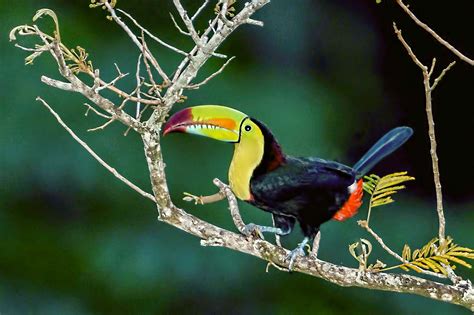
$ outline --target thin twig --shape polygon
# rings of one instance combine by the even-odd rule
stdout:
[[[104,114],[100,112],[92,106],[86,103],[83,104],[87,107],[87,109],[84,115],[87,116],[88,116],[89,111],[92,110],[95,114],[99,116],[107,119],[111,119],[113,117]]]
[[[67,126],[61,118],[49,105],[46,101],[39,97],[37,97],[36,100],[41,102],[49,111],[56,119],[58,122],[72,137],[75,140],[88,152],[104,167],[116,177],[128,186],[137,192],[141,195],[155,202],[156,201],[154,196],[144,191],[140,188],[131,182],[122,175],[116,170],[109,165],[99,156],[82,140]]]
[[[267,265],[265,270],[267,274],[269,271],[269,267],[272,266],[281,271],[286,272],[290,272],[290,270],[289,269],[278,265],[271,261],[270,260],[267,264]]]
[[[217,29],[218,32],[223,26],[224,25],[230,26],[232,25],[231,22],[228,21],[226,15],[227,15],[228,7],[229,5],[228,0],[220,0],[219,2],[221,5],[221,9],[218,15],[219,19],[218,24],[216,29]]]
[[[115,11],[109,3],[105,0],[104,4],[107,9],[111,15],[112,19],[123,29],[139,49],[141,51],[143,51],[143,47],[137,37],[123,21],[117,16]],[[158,72],[165,82],[169,82],[169,79],[167,75],[161,67],[158,62],[155,58],[149,51],[145,51],[145,58],[149,59],[154,67]]]
[[[236,56],[233,56],[227,60],[220,68],[220,69],[215,72],[201,82],[196,84],[192,84],[187,87],[187,88],[192,89],[197,89],[206,84],[211,80],[221,73],[223,72],[226,67],[235,57]]]
[[[152,100],[148,99],[138,98],[117,88],[114,84],[118,81],[118,79],[122,78],[128,75],[128,73],[122,73],[115,62],[114,65],[118,72],[118,76],[110,82],[108,83],[99,77],[97,69],[94,73],[88,73],[94,80],[94,84],[93,89],[96,93],[106,88],[115,93],[121,98],[127,99],[133,102],[138,102],[143,103],[149,105],[161,105],[163,100],[159,99]]]
[[[444,243],[445,237],[445,219],[443,205],[442,188],[441,184],[439,166],[438,161],[436,136],[435,135],[435,126],[432,109],[432,105],[431,90],[428,73],[424,70],[425,101],[426,99],[426,111],[428,123],[428,131],[430,143],[430,153],[432,161],[432,167],[433,171],[436,195],[438,219],[439,221],[439,233],[440,244]]]
[[[174,25],[181,34],[188,36],[190,36],[190,33],[183,30],[179,25],[173,15],[174,14],[169,13],[171,19]]]
[[[136,68],[136,87],[137,85],[136,96],[139,98],[141,98],[141,93],[140,86],[142,85],[142,81],[140,77],[141,60],[143,55],[145,54],[141,53],[138,58]],[[142,102],[137,102],[136,105],[136,113],[135,117],[138,121],[140,111],[141,103]],[[143,44],[143,48],[145,51],[145,47]]]
[[[264,22],[257,20],[249,18],[249,19],[246,20],[247,25],[248,24],[257,26],[262,27],[264,26]]]
[[[141,25],[129,14],[125,11],[120,9],[115,9],[124,15],[134,23],[140,30],[146,34],[155,41],[161,45],[175,52],[185,56],[187,55],[187,53],[165,42],[153,34]]]
[[[95,92],[93,88],[87,85],[76,76],[73,73],[66,64],[61,48],[60,43],[56,42],[49,43],[37,28],[35,28],[43,41],[48,45],[50,53],[56,61],[61,75],[71,83],[66,83],[49,78],[43,75],[40,80],[44,83],[57,88],[80,93],[93,102],[99,107],[118,119],[124,124],[131,127],[136,131],[140,133],[143,132],[144,127],[126,112],[119,108],[115,107],[113,103],[99,94]]]
[[[369,227],[368,222],[364,220],[361,220],[357,222],[359,226],[360,226],[368,231],[377,241],[382,248],[388,253],[395,258],[401,262],[405,263],[408,261],[406,261],[400,256],[386,245],[381,237],[380,237]]]
[[[463,54],[440,36],[426,24],[419,20],[415,15],[408,7],[408,6],[404,4],[402,0],[395,0],[398,4],[408,15],[414,22],[431,35],[440,43],[447,48],[462,60],[471,65],[474,66],[474,60],[469,58]]]
[[[173,2],[179,14],[187,29],[189,33],[188,35],[191,36],[191,37],[197,46],[202,46],[201,38],[199,36],[194,26],[192,21],[189,17],[186,10],[185,10],[180,1],[181,0],[173,0]],[[174,24],[177,26],[177,23]]]
[[[97,76],[97,79],[100,84],[97,88],[96,88],[93,90],[97,93],[101,91],[102,90],[110,88],[110,87],[115,85],[119,80],[127,76],[129,74],[127,73],[119,73],[119,75],[108,83],[105,83],[104,85],[103,80],[101,83],[101,79]]]
[[[432,70],[428,70],[427,66],[420,62],[409,45],[402,36],[402,32],[397,27],[395,23],[393,23],[393,27],[398,39],[407,50],[408,54],[417,66],[422,70],[423,76],[423,81],[425,93],[425,110],[427,115],[428,125],[428,132],[430,143],[430,153],[432,161],[432,165],[435,187],[438,219],[439,223],[439,229],[438,234],[441,245],[445,239],[445,219],[443,205],[442,188],[441,184],[439,166],[438,161],[436,136],[435,135],[435,126],[432,109],[432,92],[439,82],[444,77],[445,73],[455,64],[451,63],[446,69],[444,69],[433,85],[432,87],[430,81]],[[431,68],[435,68],[433,64]]]
[[[210,0],[205,0],[202,5],[198,8],[194,15],[191,17],[191,21],[194,21],[197,17],[207,5],[208,4]]]
[[[416,65],[422,69],[422,71],[428,71],[426,66],[417,58],[412,49],[404,39],[402,35],[402,34],[401,30],[398,29],[395,22],[394,21],[393,26],[394,30],[397,37],[400,41],[407,51],[408,54],[412,59]]]
[[[90,132],[92,132],[105,129],[105,128],[117,119],[114,118],[109,119],[108,121],[101,125],[97,127],[88,129],[87,131]]]
[[[179,0],[172,0],[178,12],[188,31],[188,33],[180,28],[173,15],[171,13],[170,15],[176,28],[183,34],[190,36],[193,40],[198,49],[205,50],[206,34],[204,34],[200,37],[195,28],[192,21],[189,17],[186,11]],[[227,58],[227,56],[223,54],[217,53],[214,51],[209,53],[212,55],[219,58]]]
[[[436,58],[433,58],[431,66],[429,72],[429,76],[431,76],[433,74],[436,63]]]
[[[444,76],[456,63],[456,61],[452,61],[447,67],[443,69],[441,73],[434,81],[431,87],[432,92],[433,91]]]
[[[321,238],[321,231],[318,231],[318,232],[315,237],[313,241],[313,245],[311,249],[311,255],[316,258],[318,255]]]
[[[196,53],[199,47],[195,46],[194,47],[190,52],[181,62],[176,69],[176,70],[173,76],[172,82],[175,83],[176,81],[180,76],[183,70],[189,63],[193,57]]]
[[[152,85],[151,89],[148,91],[149,93],[153,92],[154,94],[158,95],[158,100],[162,101],[160,91],[162,87],[158,85],[155,81],[149,64],[146,58],[143,59],[148,76],[149,79]],[[147,49],[147,45],[142,31],[142,45],[143,45],[145,49]],[[156,98],[149,95],[148,96],[148,97],[152,98]]]
[[[275,242],[277,246],[282,247],[281,240],[281,236],[275,233]],[[273,215],[272,216],[272,225],[275,226],[275,219]]]
[[[76,92],[76,90],[73,85],[73,84],[66,82],[61,81],[53,79],[43,75],[41,78],[41,81],[46,84],[53,87],[66,91],[72,92]]]
[[[225,195],[228,201],[229,205],[229,209],[231,213],[231,215],[235,225],[239,231],[239,232],[243,233],[245,226],[245,224],[242,219],[238,206],[237,200],[235,196],[228,185],[225,184],[217,178],[213,180],[213,183],[220,189],[221,193]]]
[[[366,229],[386,252],[404,264],[409,264],[409,261],[408,261],[404,259],[399,255],[388,247],[380,236],[373,231],[367,224],[367,221],[361,220],[357,222],[362,228]],[[420,269],[421,271],[420,272],[425,274],[428,275],[440,278],[446,278],[446,276],[426,270]]]

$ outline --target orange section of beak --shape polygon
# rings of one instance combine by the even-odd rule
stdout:
[[[235,121],[235,120],[228,118],[214,118],[212,119],[204,120],[200,123],[207,124],[218,126],[226,129],[233,130],[237,129],[238,126],[237,125]]]

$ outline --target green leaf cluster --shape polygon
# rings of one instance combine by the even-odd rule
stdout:
[[[407,175],[407,172],[397,172],[381,177],[377,175],[373,174],[364,177],[364,181],[363,186],[364,190],[371,195],[369,207],[371,208],[388,204],[394,202],[392,195],[407,187],[399,184],[409,181],[413,180],[416,178]]]
[[[426,270],[441,274],[448,275],[447,267],[454,269],[456,268],[456,264],[469,268],[473,267],[461,258],[474,259],[474,250],[469,248],[463,247],[453,243],[453,239],[449,237],[440,243],[438,237],[431,240],[420,249],[413,250],[407,245],[405,245],[402,252],[402,258],[407,261],[406,263],[385,269],[401,268],[405,271],[414,270],[418,272],[422,272],[422,270]]]

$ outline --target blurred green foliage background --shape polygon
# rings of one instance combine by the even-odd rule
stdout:
[[[155,206],[115,179],[83,150],[34,99],[40,94],[63,116],[64,120],[109,163],[140,186],[149,190],[148,175],[139,137],[133,133],[123,137],[124,127],[115,122],[103,132],[87,133],[87,129],[99,125],[102,121],[93,115],[85,116],[84,98],[47,87],[38,80],[43,73],[58,79],[57,69],[50,56],[42,56],[31,66],[23,66],[25,54],[8,42],[8,32],[16,25],[29,23],[37,9],[47,7],[56,11],[60,21],[63,41],[72,47],[79,45],[87,49],[94,64],[106,78],[114,78],[114,62],[124,71],[134,73],[138,52],[118,26],[105,19],[105,11],[88,9],[88,1],[42,0],[0,1],[0,94],[1,98],[0,149],[0,314],[193,313],[262,314],[468,314],[461,308],[415,296],[339,287],[304,275],[283,273],[271,268],[266,274],[264,261],[225,249],[200,247],[198,239],[158,222]],[[380,175],[406,169],[417,178],[393,205],[378,209],[373,214],[371,222],[387,243],[400,252],[406,241],[413,248],[422,245],[438,233],[421,75],[393,35],[392,21],[396,20],[418,55],[426,64],[436,55],[440,67],[453,60],[453,56],[412,23],[391,0],[376,6],[375,1],[323,0],[274,1],[257,14],[266,27],[244,26],[228,39],[219,51],[237,57],[221,75],[199,90],[186,93],[188,100],[175,109],[200,104],[226,104],[264,121],[274,132],[287,152],[295,155],[318,156],[351,164],[385,131],[397,125],[411,125],[416,133],[408,144],[373,170]],[[435,91],[434,105],[447,219],[447,232],[459,243],[473,248],[472,228],[474,221],[472,183],[474,172],[470,154],[466,154],[473,131],[473,116],[468,114],[473,104],[471,93],[473,78],[472,68],[459,62]],[[171,135],[162,141],[169,184],[175,203],[204,219],[230,229],[234,229],[225,204],[194,206],[181,201],[183,190],[203,195],[214,193],[216,189],[211,182],[214,177],[225,178],[232,151],[231,146],[201,138]],[[472,1],[464,0],[451,7],[441,2],[419,1],[411,8],[463,52],[472,54]],[[190,49],[191,42],[176,31],[170,20],[168,12],[174,12],[171,0],[119,0],[118,5],[163,39],[183,49]],[[347,246],[360,238],[370,238],[355,222],[366,214],[364,207],[356,218],[343,223],[329,222],[322,227],[321,259],[356,267],[356,263],[348,253]],[[167,72],[172,72],[181,58],[161,46],[152,48]],[[242,204],[242,213],[247,222],[270,223],[269,215]],[[223,60],[214,59],[200,73],[201,79],[218,69]],[[389,263],[395,262],[379,249],[371,256]],[[292,248],[301,236],[296,233],[283,242]],[[191,13],[201,1],[183,1]],[[131,90],[134,79],[132,74],[120,87]],[[212,13],[211,7],[198,22],[203,26]],[[460,269],[461,275],[474,279],[474,272]],[[51,23],[43,19],[41,25],[52,30]]]

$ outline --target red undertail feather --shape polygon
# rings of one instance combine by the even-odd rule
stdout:
[[[339,221],[343,221],[352,217],[357,213],[357,211],[362,204],[363,190],[363,181],[361,178],[357,183],[357,187],[355,191],[350,195],[348,200],[344,204],[339,211],[334,214],[333,219]]]

